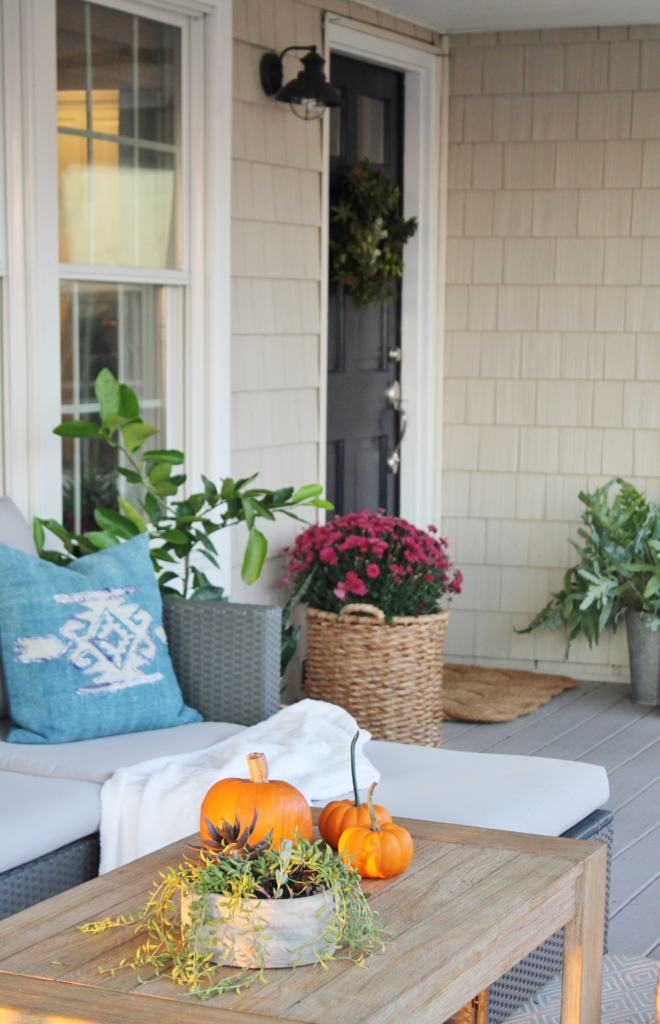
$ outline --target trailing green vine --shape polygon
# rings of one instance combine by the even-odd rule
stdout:
[[[348,292],[357,308],[363,309],[377,302],[392,303],[396,297],[395,282],[401,279],[403,272],[403,247],[416,232],[418,225],[416,217],[404,219],[401,212],[401,192],[382,171],[372,169],[367,160],[346,172],[341,185],[338,204],[332,208],[332,225],[330,246],[333,280]]]
[[[355,869],[346,865],[323,841],[309,842],[299,837],[283,841],[277,850],[270,846],[271,835],[253,846],[248,843],[252,827],[241,832],[240,822],[213,830],[214,840],[203,840],[203,846],[176,868],[169,867],[136,915],[106,919],[78,926],[82,931],[95,936],[113,928],[135,926],[136,933],[145,935],[132,959],[127,958],[108,970],[112,973],[127,967],[140,972],[140,982],[144,984],[164,974],[204,1001],[217,994],[249,987],[256,980],[266,981],[263,974],[267,953],[264,919],[258,914],[262,900],[302,898],[326,891],[334,896],[332,916],[318,936],[337,949],[316,954],[317,960],[348,959],[361,966],[367,956],[383,952],[392,935],[378,921],[379,914],[371,910]],[[210,946],[219,923],[206,915],[206,894],[226,896],[228,916],[237,918],[235,933],[250,934],[256,965],[227,974],[227,968],[213,962]],[[225,959],[231,963],[234,951],[231,941],[222,947]],[[213,936],[206,944],[202,937],[207,926]],[[182,899],[187,906],[188,921],[181,911]]]

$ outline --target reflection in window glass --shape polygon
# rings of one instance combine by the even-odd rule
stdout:
[[[385,100],[359,95],[357,99],[357,160],[368,160],[374,164],[381,165],[385,163]]]
[[[101,369],[108,367],[118,380],[129,385],[140,399],[143,420],[162,432],[152,440],[156,448],[164,445],[164,288],[152,285],[125,285],[72,282],[62,281],[61,289],[62,420],[80,418],[100,422],[94,388],[95,378]],[[128,500],[134,500],[124,479],[117,474],[117,454],[108,445],[94,441],[63,439],[63,472],[64,476],[63,521],[66,528],[76,532],[97,529],[93,514],[96,507],[115,507],[118,493],[126,494]]]
[[[60,228],[60,261],[69,263],[145,267],[165,269],[181,267],[180,217],[178,212],[181,76],[181,29],[81,0],[57,0],[58,103],[57,107]]]

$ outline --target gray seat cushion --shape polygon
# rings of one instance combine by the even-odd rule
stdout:
[[[10,497],[0,497],[0,542],[20,551],[37,556],[37,552],[31,532],[27,522],[20,511]],[[2,677],[2,673],[0,668],[0,719],[6,718],[9,713]]]
[[[82,780],[97,783],[105,782],[117,768],[124,767],[155,758],[203,749],[242,730],[243,726],[235,724],[211,722],[192,723],[171,728],[132,733],[59,744],[18,744],[5,742],[10,723],[3,721],[0,725],[0,771],[13,771],[41,777]]]
[[[607,802],[609,796],[609,784],[606,769],[597,765],[542,757],[456,751],[371,740],[364,746],[365,754],[381,773],[381,780],[376,792],[377,800],[394,815],[455,824],[557,837]]]
[[[0,771],[0,873],[39,857],[98,830],[100,818],[100,786],[96,783],[43,777]]]

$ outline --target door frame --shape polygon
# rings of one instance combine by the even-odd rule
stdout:
[[[404,217],[417,216],[420,227],[406,247],[402,291],[401,347],[404,354],[401,366],[401,388],[408,424],[401,452],[400,515],[423,528],[433,521],[436,491],[434,484],[437,404],[436,367],[442,365],[442,320],[444,277],[443,203],[440,195],[447,177],[440,171],[446,159],[446,147],[443,143],[443,94],[442,47],[405,39],[379,27],[326,13],[324,25],[325,56],[329,66],[332,52],[391,68],[404,73],[404,150],[403,169]],[[329,119],[326,113],[323,133],[322,212],[322,250],[319,480],[325,483],[327,438],[328,255],[329,238]]]

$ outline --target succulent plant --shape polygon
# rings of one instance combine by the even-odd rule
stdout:
[[[272,828],[262,840],[254,844],[250,844],[249,840],[256,828],[258,817],[258,812],[256,808],[251,824],[241,831],[241,821],[237,816],[233,826],[223,819],[220,827],[216,826],[208,818],[204,819],[211,838],[201,837],[202,848],[207,855],[216,855],[223,858],[230,857],[235,860],[245,859],[254,860],[272,845],[273,833]]]

